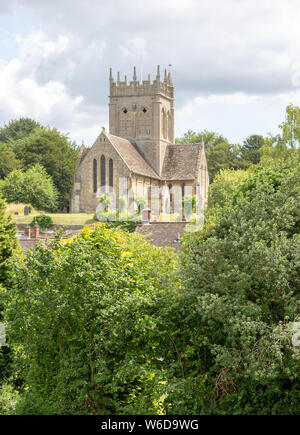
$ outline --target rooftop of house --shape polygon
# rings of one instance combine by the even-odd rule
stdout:
[[[176,252],[178,252],[181,246],[181,237],[183,236],[187,222],[152,222],[149,224],[139,224],[136,229],[136,233],[146,236],[150,243],[160,247],[170,247]]]

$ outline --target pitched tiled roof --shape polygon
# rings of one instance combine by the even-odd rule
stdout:
[[[197,178],[198,172],[198,167],[200,158],[200,154],[204,145],[199,143],[181,144],[172,144],[167,146],[163,165],[161,177],[158,175],[138,149],[136,145],[128,140],[105,132],[104,134],[128,167],[133,173],[155,179],[170,180],[191,180]],[[82,147],[80,152],[78,165],[80,165],[89,152],[91,148]]]
[[[139,152],[133,143],[126,139],[119,137],[106,133],[106,135],[109,140],[130,170],[134,173],[148,177],[158,179],[160,178]]]
[[[172,248],[176,251],[180,250],[181,244],[180,239],[184,234],[185,229],[187,222],[153,222],[149,225],[145,225],[141,224],[137,225],[136,230],[137,233],[146,236],[149,242],[157,246],[163,247],[168,246]]]
[[[162,170],[162,178],[169,180],[184,180],[193,179],[197,177],[197,173],[200,153],[204,144],[196,143],[191,143],[187,144],[182,144],[168,145],[167,147]]]

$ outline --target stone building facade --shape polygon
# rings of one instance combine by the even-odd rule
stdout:
[[[116,205],[120,196],[125,197],[129,203],[134,203],[134,198],[142,196],[148,200],[148,205],[157,216],[161,211],[170,212],[178,211],[181,206],[182,196],[196,194],[201,198],[202,202],[206,202],[209,182],[204,144],[174,144],[174,89],[170,73],[165,70],[163,80],[161,80],[159,65],[155,80],[151,81],[149,75],[147,80],[137,81],[135,66],[132,81],[128,82],[126,77],[121,82],[119,72],[115,81],[110,70],[109,81],[110,85],[109,108],[109,134],[104,128],[90,149],[82,145],[76,170],[71,202],[71,212],[95,212],[98,204],[99,197],[105,193],[113,195]]]

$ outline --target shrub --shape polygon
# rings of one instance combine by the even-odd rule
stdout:
[[[7,384],[3,384],[0,388],[0,415],[7,415],[14,414],[15,412],[15,407],[19,396],[17,392],[11,385]]]
[[[64,242],[55,241],[45,249],[40,246],[27,254],[26,263],[16,262],[14,272],[16,279],[15,285],[10,294],[10,302],[7,312],[7,318],[11,326],[8,332],[10,340],[22,347],[21,356],[17,363],[22,367],[28,389],[16,408],[19,413],[124,413],[133,408],[136,412],[154,412],[159,407],[156,386],[161,377],[154,374],[159,371],[161,353],[159,336],[156,331],[162,303],[175,280],[176,272],[175,255],[168,249],[160,249],[149,244],[140,236],[106,228],[104,224],[98,224],[93,232],[87,227],[72,239]]]
[[[136,202],[138,214],[141,214],[142,211],[145,207],[147,203],[147,199],[145,197],[141,196],[140,196],[135,199],[135,204]]]
[[[239,187],[249,176],[249,172],[244,170],[221,170],[219,174],[217,174],[209,188],[209,206],[210,208],[218,206],[223,207],[228,200],[230,202],[234,193]]]
[[[182,212],[185,217],[190,218],[192,214],[196,211],[196,207],[197,199],[196,195],[187,195],[182,198]]]
[[[38,224],[41,229],[48,229],[54,226],[54,224],[52,219],[50,216],[43,214],[41,215],[34,216],[34,217],[29,225],[32,227],[36,224]]]
[[[29,203],[34,207],[40,210],[53,211],[56,209],[57,203],[57,191],[50,176],[46,172],[44,168],[39,165],[37,165],[24,172],[17,170],[12,171],[0,184],[0,191],[5,199],[10,203],[14,202],[19,203]]]
[[[135,232],[137,225],[137,221],[127,219],[129,220],[118,220],[105,224],[110,228],[118,228],[131,233]]]
[[[12,257],[18,246],[16,236],[16,227],[11,218],[6,216],[6,203],[0,198],[0,284],[6,285],[8,282],[8,277],[10,268],[8,263],[10,258]]]
[[[209,211],[203,231],[186,234],[181,255],[181,268],[185,292],[180,310],[177,315],[181,322],[185,337],[183,345],[181,334],[174,339],[178,352],[186,355],[185,363],[187,378],[194,372],[202,374],[202,380],[208,377],[211,390],[208,403],[212,403],[214,413],[241,414],[298,414],[300,407],[299,382],[300,349],[291,344],[291,324],[296,321],[299,314],[299,257],[300,239],[299,234],[300,166],[291,161],[289,167],[286,163],[277,167],[257,168],[235,191],[231,200],[226,200],[223,206]],[[185,409],[189,412],[199,399],[196,390],[190,405]]]
[[[0,292],[5,293],[10,285],[11,273],[10,261],[13,256],[18,250],[19,248],[16,237],[16,227],[11,218],[6,216],[6,204],[0,197]],[[9,379],[12,374],[12,352],[8,346],[0,346],[0,386]],[[5,307],[4,300],[0,296],[0,322],[3,322],[3,311]],[[0,412],[1,414],[1,409],[4,405],[1,402],[1,396],[0,399]]]

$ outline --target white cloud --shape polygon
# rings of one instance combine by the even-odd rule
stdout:
[[[146,5],[138,0],[116,0],[109,2],[90,0],[53,0],[49,2],[37,0],[10,0],[10,8],[6,8],[6,13],[20,14],[18,22],[22,22],[21,6],[32,11],[35,18],[35,26],[29,33],[24,21],[24,29],[21,25],[16,38],[20,53],[9,62],[0,46],[0,123],[8,122],[10,118],[27,115],[56,126],[77,139],[85,138],[89,145],[95,138],[102,125],[108,124],[108,72],[110,66],[124,74],[132,73],[132,67],[136,64],[138,77],[151,72],[152,79],[158,62],[163,68],[171,62],[174,83],[176,87],[176,130],[178,135],[188,128],[200,129],[208,128],[222,132],[235,140],[241,140],[250,132],[275,130],[284,115],[285,106],[290,102],[300,105],[299,84],[299,63],[300,40],[299,35],[300,7],[299,0],[194,0],[153,0]],[[0,1],[0,19],[1,9],[7,2]]]
[[[190,100],[176,111],[176,122],[180,124],[181,130],[177,133],[180,134],[189,129],[199,131],[204,129],[221,133],[232,142],[240,142],[248,136],[252,134],[258,134],[265,135],[269,133],[278,134],[278,125],[283,121],[285,114],[285,109],[288,104],[295,101],[300,101],[300,88],[290,92],[282,93],[274,95],[254,95],[243,93],[221,94],[214,94],[206,97],[198,96]]]
[[[17,40],[20,45],[20,56],[8,62],[4,60],[0,60],[0,113],[3,123],[21,117],[31,117],[46,125],[55,126],[65,133],[70,132],[70,137],[80,142],[84,137],[90,146],[101,129],[97,122],[98,118],[105,124],[106,118],[101,107],[91,107],[84,99],[82,95],[73,96],[69,94],[63,82],[53,80],[49,80],[42,84],[35,79],[36,72],[39,67],[41,61],[46,61],[55,53],[59,52],[63,53],[69,48],[70,38],[65,35],[60,35],[54,40],[49,40],[40,30],[32,33],[27,37],[18,36]],[[91,50],[96,49],[92,46]]]
[[[143,57],[146,53],[145,48],[146,50],[146,40],[143,38],[136,37],[128,40],[125,45],[121,45],[120,48],[122,53],[126,56],[138,56]]]

